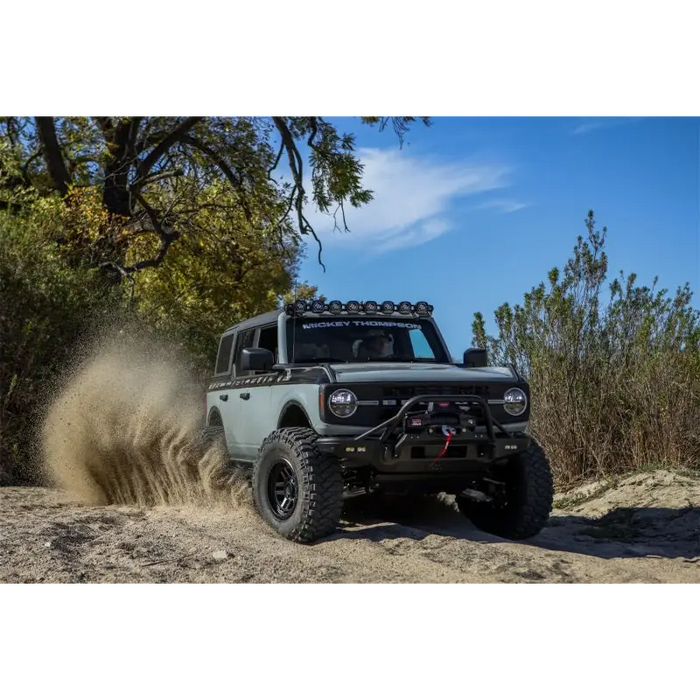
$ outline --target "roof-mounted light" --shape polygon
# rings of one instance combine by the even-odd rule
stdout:
[[[415,313],[420,316],[429,316],[433,309],[434,308],[424,301],[418,301],[415,306]]]
[[[397,304],[388,300],[379,304],[374,301],[359,302],[355,300],[344,303],[338,300],[334,300],[327,304],[320,300],[305,300],[301,299],[287,305],[285,309],[288,316],[302,316],[308,312],[319,315],[326,313],[333,315],[340,315],[344,313],[352,315],[363,313],[369,315],[379,314],[390,315],[397,312],[403,315],[414,315],[426,317],[432,315],[433,307],[425,301],[419,301],[414,305],[408,301],[403,301]]]

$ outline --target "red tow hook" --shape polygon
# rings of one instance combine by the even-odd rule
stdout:
[[[442,431],[446,438],[446,442],[444,447],[442,451],[429,466],[433,467],[446,453],[453,437],[456,433],[455,429],[446,425],[442,425]]]

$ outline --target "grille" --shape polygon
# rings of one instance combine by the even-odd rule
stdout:
[[[422,394],[445,395],[476,395],[488,401],[489,395],[488,387],[483,385],[471,386],[466,386],[461,384],[457,386],[448,386],[444,385],[434,386],[428,386],[416,385],[406,386],[384,387],[382,390],[382,398],[389,399],[406,400]]]

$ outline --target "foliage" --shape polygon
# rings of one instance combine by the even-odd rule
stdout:
[[[593,212],[588,212],[586,240],[579,236],[572,256],[562,271],[553,268],[544,282],[525,294],[523,304],[504,304],[494,312],[498,333],[494,338],[486,334],[483,314],[476,313],[473,325],[474,344],[486,348],[497,363],[514,362],[529,378],[533,392],[532,432],[548,451],[560,483],[571,483],[594,476],[599,478],[632,470],[643,464],[696,467],[700,456],[700,313],[691,306],[692,294],[687,284],[671,296],[654,281],[652,288],[636,285],[636,275],[621,275],[609,284],[609,299],[603,298],[603,287],[608,275],[608,260],[604,249],[608,230],[596,231]]]
[[[58,253],[56,244],[46,232],[55,212],[62,205],[56,200],[38,202],[28,217],[18,217],[0,211],[0,350],[2,354],[0,365],[0,481],[24,476],[31,445],[31,430],[35,409],[47,395],[49,377],[67,361],[86,322],[95,322],[108,310],[114,313],[123,303],[122,289],[106,285],[96,271],[82,266],[73,266]]]
[[[65,118],[43,117],[27,118],[7,117],[0,119],[0,207],[10,206],[8,194],[22,187],[33,187],[41,194],[57,191],[64,198],[84,187],[98,188],[108,223],[154,234],[159,244],[147,257],[132,257],[127,263],[128,249],[124,235],[116,241],[114,231],[101,230],[98,243],[91,247],[91,261],[124,276],[161,263],[172,244],[184,235],[196,235],[193,222],[202,208],[217,208],[232,224],[244,216],[248,224],[273,237],[316,235],[305,216],[307,180],[299,144],[309,151],[311,199],[322,212],[343,212],[346,204],[356,207],[371,201],[372,193],[361,186],[362,165],[354,153],[354,135],[338,133],[334,125],[319,117],[228,118],[124,117]],[[292,176],[292,183],[280,184],[272,177],[284,155]],[[413,117],[390,119],[398,136],[402,139]],[[363,122],[383,128],[390,120],[364,117]],[[226,195],[214,204],[207,195],[213,187]]]

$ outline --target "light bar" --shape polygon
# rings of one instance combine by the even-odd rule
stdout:
[[[353,299],[345,303],[338,300],[334,300],[328,303],[318,300],[300,300],[286,306],[285,311],[291,317],[304,315],[308,313],[319,315],[327,313],[331,315],[340,315],[344,313],[351,315],[357,315],[361,314],[370,315],[380,314],[387,315],[398,313],[402,315],[412,315],[424,317],[431,316],[434,307],[424,301],[420,301],[413,304],[408,301],[402,301],[397,304],[391,301],[385,301],[380,304],[374,301],[359,302]]]

